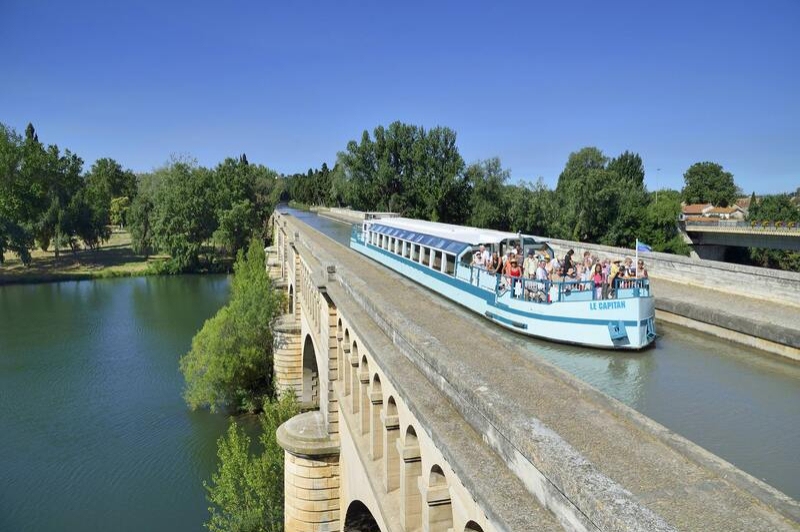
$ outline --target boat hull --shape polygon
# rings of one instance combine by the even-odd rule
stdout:
[[[622,299],[574,301],[545,304],[540,304],[513,298],[510,290],[504,292],[495,290],[496,277],[482,270],[467,280],[435,270],[427,266],[353,238],[350,243],[351,248],[410,279],[508,329],[527,335],[557,342],[584,345],[598,348],[635,350],[642,349],[653,343],[655,338],[654,301],[652,297],[639,297]]]

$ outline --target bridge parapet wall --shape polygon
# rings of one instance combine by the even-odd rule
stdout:
[[[684,284],[760,299],[768,299],[789,305],[800,306],[800,272],[789,272],[709,260],[697,259],[660,252],[640,252],[639,257],[644,259],[650,276]],[[581,257],[584,251],[588,251],[600,258],[634,256],[634,250],[594,244],[553,239],[548,240],[560,258],[570,249],[574,249],[577,257]]]

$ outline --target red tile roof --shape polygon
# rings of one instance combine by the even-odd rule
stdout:
[[[692,215],[703,214],[705,210],[710,208],[713,206],[710,204],[691,204],[683,206],[682,211],[683,215]]]

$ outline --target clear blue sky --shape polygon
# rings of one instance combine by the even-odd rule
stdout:
[[[163,164],[172,153],[190,154],[207,167],[245,151],[249,159],[288,174],[332,162],[350,139],[359,139],[362,131],[397,120],[428,127],[447,125],[457,132],[460,151],[468,163],[498,155],[514,180],[543,178],[552,187],[571,152],[592,144],[612,156],[628,148],[644,157],[648,187],[682,187],[682,173],[694,162],[709,160],[722,163],[745,192],[766,193],[793,190],[800,186],[800,4],[799,0],[628,2],[571,1],[567,2],[222,2],[54,2],[0,0],[0,121],[22,132],[29,121],[35,124],[41,140],[74,150],[90,165],[97,158],[110,156],[134,171],[147,171]]]

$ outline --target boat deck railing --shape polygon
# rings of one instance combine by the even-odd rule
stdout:
[[[626,299],[650,296],[649,279],[643,278],[617,279],[603,291],[603,284],[598,284],[593,281],[569,280],[564,281],[542,280],[520,277],[513,277],[489,272],[481,268],[462,264],[457,268],[456,277],[484,290],[495,293],[499,296],[545,304],[557,302],[580,301],[590,301],[606,299]]]
[[[650,296],[649,279],[616,279],[611,287],[607,285],[604,291],[604,284],[598,284],[593,281],[572,280],[566,281],[538,280],[530,278],[512,277],[504,275],[497,275],[497,292],[498,296],[544,304],[581,301],[592,301],[610,299],[628,299]]]

